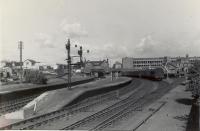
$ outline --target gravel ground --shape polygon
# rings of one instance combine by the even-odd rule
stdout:
[[[146,121],[143,125],[139,127],[137,131],[185,131],[187,122],[188,116],[190,112],[191,106],[191,93],[189,92],[185,92],[185,87],[180,85],[179,85],[153,104],[158,103],[162,101],[165,101],[166,103],[162,108]]]

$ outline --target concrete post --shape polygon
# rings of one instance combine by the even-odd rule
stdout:
[[[23,42],[21,41],[19,41],[19,43],[18,47],[20,51],[20,81],[22,84],[22,80],[23,76],[21,75],[23,75],[23,71],[22,66],[23,66],[22,59],[22,54]]]
[[[111,70],[111,81],[113,81],[113,72]]]
[[[68,54],[67,63],[68,61],[68,89],[71,89],[71,62],[70,49],[70,45],[71,47],[70,43],[70,39],[68,39],[66,46],[66,47]]]

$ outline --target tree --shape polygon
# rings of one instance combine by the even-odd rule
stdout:
[[[41,71],[37,70],[25,70],[24,73],[24,82],[38,84],[47,84],[47,79],[43,73]]]

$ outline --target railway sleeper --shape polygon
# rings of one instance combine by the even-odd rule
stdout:
[[[64,109],[64,110],[56,112],[51,113],[51,115],[55,115],[56,113],[60,113],[67,110],[68,109]],[[42,117],[38,117],[40,118],[44,118],[49,115],[48,113],[48,115],[43,115]],[[89,107],[85,107],[81,110],[84,110],[88,108]],[[114,95],[113,96],[117,95],[115,94],[117,93],[109,93]],[[30,121],[38,120],[38,118],[34,118],[36,119]],[[108,99],[112,99],[110,98],[105,98],[105,100]],[[100,100],[100,104],[101,103],[104,101]],[[27,121],[23,122],[26,123],[26,122]],[[108,94],[107,95],[110,97]],[[103,97],[98,97],[101,98]],[[97,98],[96,97],[96,99],[97,99]],[[94,103],[94,105],[95,105],[95,104]],[[70,111],[70,113],[71,113],[71,112]],[[72,113],[73,113],[73,112],[72,111]],[[64,114],[64,116],[65,116],[65,115]]]

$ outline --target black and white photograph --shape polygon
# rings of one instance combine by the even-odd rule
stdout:
[[[200,0],[0,0],[0,130],[36,130],[113,131],[200,131],[200,27]]]

